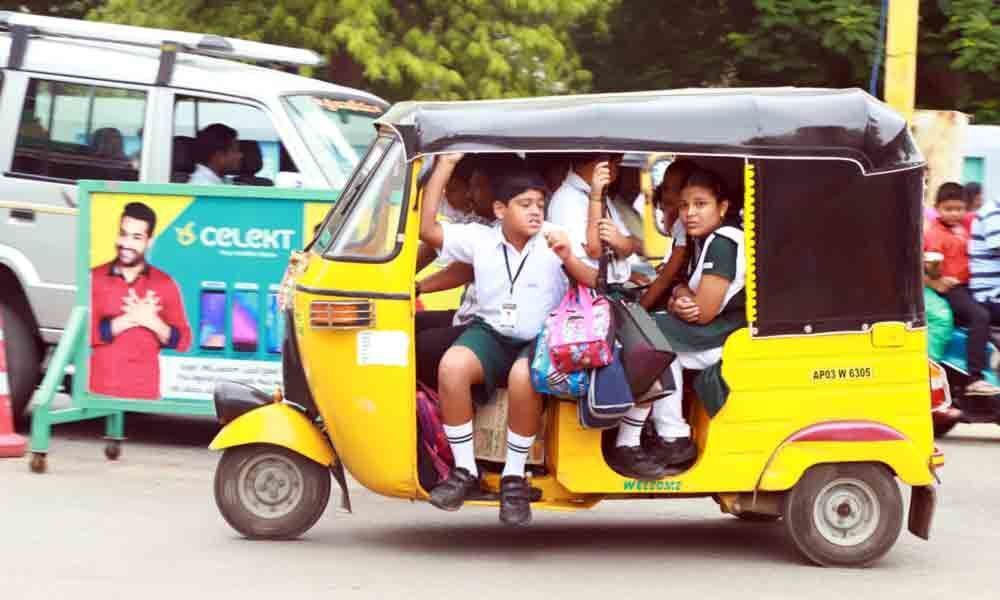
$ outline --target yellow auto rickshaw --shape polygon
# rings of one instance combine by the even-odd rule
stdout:
[[[725,395],[714,404],[695,400],[686,408],[699,456],[688,470],[656,481],[631,480],[610,469],[604,457],[606,432],[581,427],[574,402],[551,398],[546,404],[542,459],[531,467],[536,509],[587,509],[602,501],[699,497],[714,498],[723,512],[742,519],[780,521],[802,555],[819,565],[868,566],[891,548],[901,531],[905,510],[898,483],[910,487],[909,531],[927,540],[935,504],[935,470],[944,463],[933,442],[920,256],[923,161],[902,117],[863,91],[780,88],[672,91],[473,102],[410,102],[398,104],[377,121],[378,136],[312,242],[290,264],[283,290],[286,312],[283,389],[271,394],[227,383],[216,389],[217,416],[225,426],[210,446],[224,451],[216,473],[215,493],[220,512],[237,531],[250,538],[291,538],[306,532],[324,512],[331,490],[331,471],[348,504],[345,471],[375,494],[414,500],[426,499],[429,491],[421,484],[416,407],[414,320],[421,172],[437,153],[509,152],[513,153],[604,152],[681,156],[718,169],[743,196],[748,325],[726,340],[721,366]],[[485,487],[496,491],[500,471],[486,466]]]

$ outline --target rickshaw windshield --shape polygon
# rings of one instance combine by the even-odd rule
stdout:
[[[384,137],[378,139],[365,160],[355,173],[338,209],[327,221],[317,239],[317,250],[321,250],[325,257],[336,260],[379,262],[390,260],[398,250],[398,233],[403,224],[406,172],[402,146]]]

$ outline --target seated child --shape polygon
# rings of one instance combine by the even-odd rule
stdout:
[[[681,192],[680,216],[683,220],[694,260],[688,284],[675,287],[668,305],[668,312],[654,315],[658,324],[676,352],[676,357],[669,367],[677,389],[654,403],[652,410],[656,434],[652,448],[645,449],[656,463],[670,467],[686,465],[696,457],[696,449],[690,438],[690,428],[683,416],[683,369],[704,369],[720,361],[725,340],[733,331],[745,326],[745,263],[743,257],[743,231],[734,224],[735,208],[730,206],[722,181],[715,173],[698,169],[689,175]],[[617,446],[637,446],[644,418],[635,417],[622,424],[618,438]]]
[[[987,367],[986,347],[990,332],[990,314],[986,307],[976,301],[969,289],[970,271],[968,250],[970,232],[963,224],[967,214],[968,202],[961,184],[949,182],[941,185],[936,196],[935,206],[938,216],[928,224],[924,236],[924,250],[943,254],[938,277],[925,275],[925,284],[943,296],[951,307],[956,324],[969,328],[966,351],[969,381],[965,391],[965,396],[995,396],[1000,394],[1000,389],[983,379],[983,372]]]
[[[553,228],[543,231],[546,185],[539,175],[520,167],[491,179],[495,214],[500,224],[491,228],[481,224],[441,224],[436,218],[443,188],[461,154],[442,155],[427,185],[421,215],[420,240],[441,252],[442,258],[472,264],[477,288],[477,303],[473,321],[443,357],[439,366],[438,383],[445,433],[455,457],[455,466],[446,480],[430,491],[430,503],[441,509],[455,511],[480,488],[473,444],[473,385],[482,385],[485,393],[477,395],[476,402],[489,402],[495,389],[508,381],[509,417],[507,456],[501,480],[500,521],[513,526],[530,522],[530,488],[524,476],[527,457],[541,422],[541,397],[532,389],[528,367],[532,342],[541,331],[547,314],[559,304],[569,285],[562,267],[576,280],[593,282],[596,273],[571,254],[567,233]]]

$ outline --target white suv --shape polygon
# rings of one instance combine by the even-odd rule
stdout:
[[[74,301],[74,282],[76,214],[75,187],[77,179],[184,183],[194,168],[191,146],[197,131],[215,122],[237,129],[244,156],[239,172],[230,175],[237,184],[339,189],[374,137],[373,121],[389,104],[368,93],[242,62],[249,61],[292,68],[321,65],[320,56],[310,51],[200,34],[96,23],[0,11],[0,304],[15,414],[22,412],[39,379],[45,347],[59,338]]]

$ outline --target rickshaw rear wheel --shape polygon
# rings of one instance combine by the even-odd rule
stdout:
[[[820,566],[860,567],[870,565],[888,552],[900,534],[903,518],[903,503],[901,493],[892,473],[882,465],[862,463],[813,466],[807,471],[796,485],[786,494],[783,515],[786,531],[799,551],[809,560]]]
[[[215,479],[215,499],[222,516],[237,532],[250,539],[292,539],[301,536],[317,522],[326,508],[331,492],[331,478],[329,469],[286,448],[269,444],[253,444],[226,449],[218,463]]]

